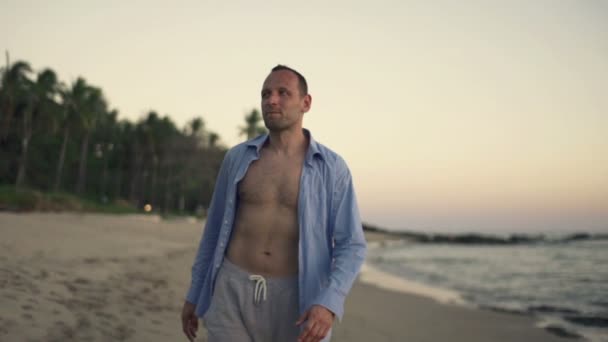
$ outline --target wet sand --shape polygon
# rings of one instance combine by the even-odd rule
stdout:
[[[202,230],[202,223],[184,219],[163,221],[153,216],[123,216],[65,213],[30,213],[26,214],[0,213],[0,341],[187,341],[181,331],[180,312],[190,280],[190,269]],[[344,320],[334,328],[334,341],[566,341],[534,326],[532,318],[479,310],[458,305],[446,305],[425,297],[388,290],[358,281],[348,298]],[[197,341],[205,341],[205,333],[201,328]]]

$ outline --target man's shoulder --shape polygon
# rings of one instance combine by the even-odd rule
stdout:
[[[263,138],[263,134],[259,136],[254,138],[240,143],[228,149],[228,150],[225,157],[227,160],[232,160],[236,157],[241,156],[250,148],[255,148],[256,141],[259,139]]]
[[[343,169],[347,170],[348,168],[346,162],[342,157],[342,156],[335,151],[323,144],[315,140],[316,148],[316,152],[320,155],[322,159],[329,167]]]
[[[241,154],[245,151],[247,150],[249,141],[244,141],[246,142],[242,142],[228,149],[226,155],[235,156],[233,155]]]

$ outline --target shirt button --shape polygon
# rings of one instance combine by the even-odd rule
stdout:
[[[217,268],[221,267],[220,266],[220,264],[218,263],[214,266]]]
[[[224,223],[227,224],[228,224],[228,220],[225,220]]]

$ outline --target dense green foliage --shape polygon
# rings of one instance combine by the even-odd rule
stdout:
[[[128,208],[142,208],[149,203],[155,211],[165,213],[204,213],[210,202],[216,175],[226,150],[219,142],[220,136],[206,129],[203,118],[194,118],[182,129],[177,128],[170,118],[151,111],[138,121],[118,120],[118,111],[110,109],[101,89],[80,78],[69,85],[61,83],[53,70],[47,68],[35,74],[29,63],[21,61],[10,64],[7,57],[6,66],[0,69],[0,209],[43,210],[68,209],[95,209],[96,205],[118,211]],[[244,132],[259,132],[259,118],[240,129]]]

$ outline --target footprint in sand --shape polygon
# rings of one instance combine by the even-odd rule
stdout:
[[[77,278],[73,280],[74,283],[79,284],[90,284],[91,282],[90,280],[83,278]]]
[[[154,280],[153,285],[154,288],[162,287],[163,288],[168,287],[168,283],[167,280],[163,279],[156,279],[158,280]]]
[[[17,296],[16,296],[13,294],[6,293],[5,295],[4,293],[4,297],[8,299],[15,300],[17,300]]]
[[[107,320],[108,319],[114,319],[116,318],[115,315],[101,311],[96,311],[95,314],[96,316]]]
[[[8,333],[10,327],[14,326],[16,323],[16,322],[11,320],[5,319],[2,317],[0,317],[0,334],[4,334]]]
[[[47,271],[43,270],[41,270],[37,275],[33,276],[34,279],[39,280],[43,280],[47,278],[49,274]]]
[[[67,288],[70,292],[76,292],[79,290],[76,287],[69,282],[62,282]]]
[[[98,258],[85,258],[83,261],[88,264],[94,264],[99,263],[102,261]]]
[[[124,340],[131,336],[135,331],[134,329],[126,327],[125,325],[120,325],[115,328],[114,334],[113,334],[117,341],[118,340]]]

